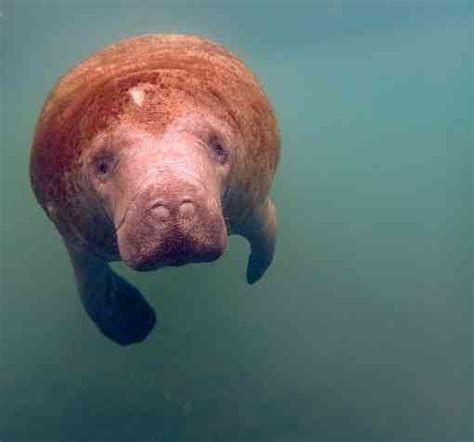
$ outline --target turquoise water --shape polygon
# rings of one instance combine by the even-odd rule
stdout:
[[[472,179],[472,3],[458,0],[265,2],[39,1],[8,1],[1,2],[2,132],[1,154],[0,437],[1,442],[77,441],[100,442],[216,441],[249,442],[368,441],[465,442],[473,440]],[[218,262],[138,274],[118,265],[114,266],[140,289],[160,314],[161,323],[143,344],[121,349],[99,334],[80,306],[67,254],[54,227],[41,212],[28,186],[28,154],[35,121],[44,99],[57,77],[86,55],[118,39],[146,32],[200,33],[221,42],[242,56],[264,84],[278,115],[282,136],[282,158],[272,192],[279,214],[280,227],[276,260],[262,281],[251,287],[244,283],[248,246],[241,238],[232,238],[227,252]]]

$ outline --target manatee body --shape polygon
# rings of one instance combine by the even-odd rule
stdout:
[[[136,288],[111,270],[108,262],[122,260],[133,269],[141,271],[217,259],[226,248],[228,235],[237,234],[248,239],[251,249],[246,278],[251,284],[260,278],[272,261],[276,231],[276,214],[269,192],[278,161],[280,143],[276,120],[264,91],[250,71],[237,57],[220,45],[200,37],[180,35],[147,35],[121,41],[96,53],[76,66],[60,79],[46,100],[37,124],[31,152],[30,171],[32,187],[38,201],[61,234],[71,258],[82,303],[91,318],[105,335],[123,345],[141,341],[148,335],[156,321],[155,314]]]

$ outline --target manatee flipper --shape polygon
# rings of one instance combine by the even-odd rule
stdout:
[[[139,342],[145,339],[156,323],[155,313],[137,289],[120,276],[113,272],[106,261],[82,248],[79,248],[66,244],[74,269],[77,285],[82,303],[90,317],[106,337],[122,345],[126,345]]]
[[[247,268],[247,283],[252,284],[259,280],[271,263],[273,258],[275,246],[277,227],[276,210],[270,198],[268,198],[255,212],[243,231],[242,236],[246,237],[250,244],[251,250]]]

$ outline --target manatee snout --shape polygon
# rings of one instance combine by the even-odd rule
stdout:
[[[166,266],[177,266],[189,263],[214,261],[220,257],[226,248],[228,235],[220,203],[202,183],[189,181],[183,173],[179,171],[157,178],[138,191],[130,203],[123,221],[116,231],[120,255],[125,263],[134,269],[140,271],[154,270]]]

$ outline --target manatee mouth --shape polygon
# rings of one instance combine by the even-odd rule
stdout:
[[[142,248],[139,253],[133,253],[126,256],[124,260],[132,269],[139,271],[151,271],[165,266],[179,267],[190,263],[209,262],[217,260],[223,253],[227,243],[223,241],[210,241],[210,237],[207,241],[199,241],[192,237],[174,233],[173,235],[165,235],[165,237],[158,237],[153,241],[148,241],[148,247]]]

